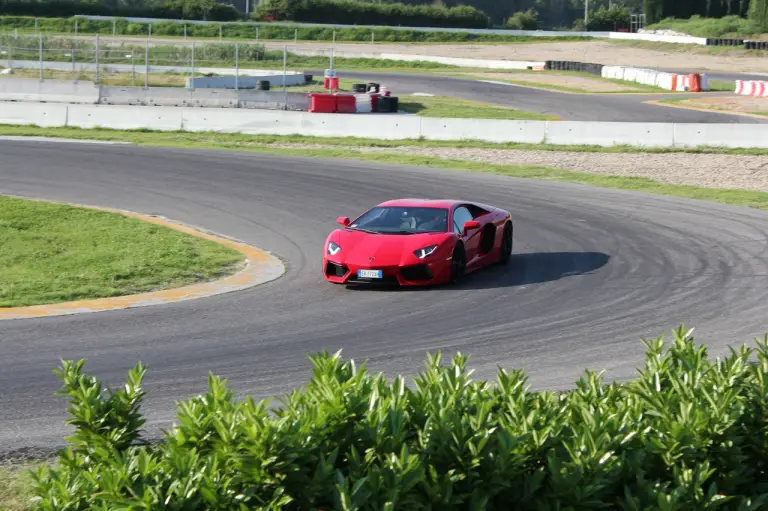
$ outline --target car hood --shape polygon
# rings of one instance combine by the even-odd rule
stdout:
[[[414,251],[427,246],[441,243],[449,237],[449,233],[425,233],[405,235],[395,234],[373,234],[351,230],[339,230],[333,240],[342,247],[343,259],[351,263],[364,264],[370,264],[370,257],[375,257],[375,264],[382,265],[398,265],[406,258],[412,255]]]

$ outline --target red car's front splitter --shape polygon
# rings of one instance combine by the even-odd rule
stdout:
[[[446,281],[446,268],[442,267],[436,262],[403,266],[394,266],[376,267],[369,265],[356,265],[351,263],[331,261],[326,258],[323,262],[323,272],[326,280],[333,283],[349,285],[384,285],[407,286],[422,286],[439,284]],[[359,278],[357,274],[358,270],[381,270],[384,278]],[[447,271],[449,276],[451,266],[447,266]]]

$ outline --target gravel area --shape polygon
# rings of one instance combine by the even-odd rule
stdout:
[[[752,156],[682,153],[599,153],[474,148],[435,148],[408,146],[386,147],[335,146],[315,144],[276,144],[269,147],[314,148],[331,148],[367,152],[397,153],[403,155],[423,156],[497,164],[528,165],[555,168],[595,174],[634,177],[644,177],[668,184],[683,184],[714,188],[728,188],[768,192],[768,156]]]

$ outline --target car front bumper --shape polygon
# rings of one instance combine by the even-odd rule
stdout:
[[[327,281],[338,284],[351,285],[373,285],[416,286],[434,285],[445,280],[445,270],[435,261],[403,265],[377,266],[351,263],[351,262],[335,260],[331,258],[323,258],[323,274]],[[358,277],[358,270],[378,270],[382,272],[382,278]]]

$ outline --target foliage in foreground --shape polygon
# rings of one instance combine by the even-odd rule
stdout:
[[[768,423],[768,336],[753,349],[743,346],[723,360],[709,360],[706,348],[695,345],[691,332],[679,329],[670,348],[660,338],[647,343],[646,365],[633,382],[604,384],[601,375],[588,370],[571,392],[530,392],[523,372],[499,370],[496,384],[472,380],[466,356],[456,355],[449,367],[441,366],[439,355],[430,358],[410,389],[401,376],[390,382],[327,352],[312,357],[314,376],[305,387],[284,397],[284,407],[270,413],[267,402],[235,401],[225,381],[210,374],[208,393],[178,404],[178,425],[166,433],[166,442],[152,446],[137,446],[144,419],[140,412],[146,366],[137,364],[123,389],[105,394],[99,381],[83,372],[84,361],[65,361],[56,372],[71,403],[69,423],[77,427],[69,447],[60,453],[58,468],[45,467],[33,474],[40,509],[425,509],[697,509],[757,509],[768,503],[766,427]]]

